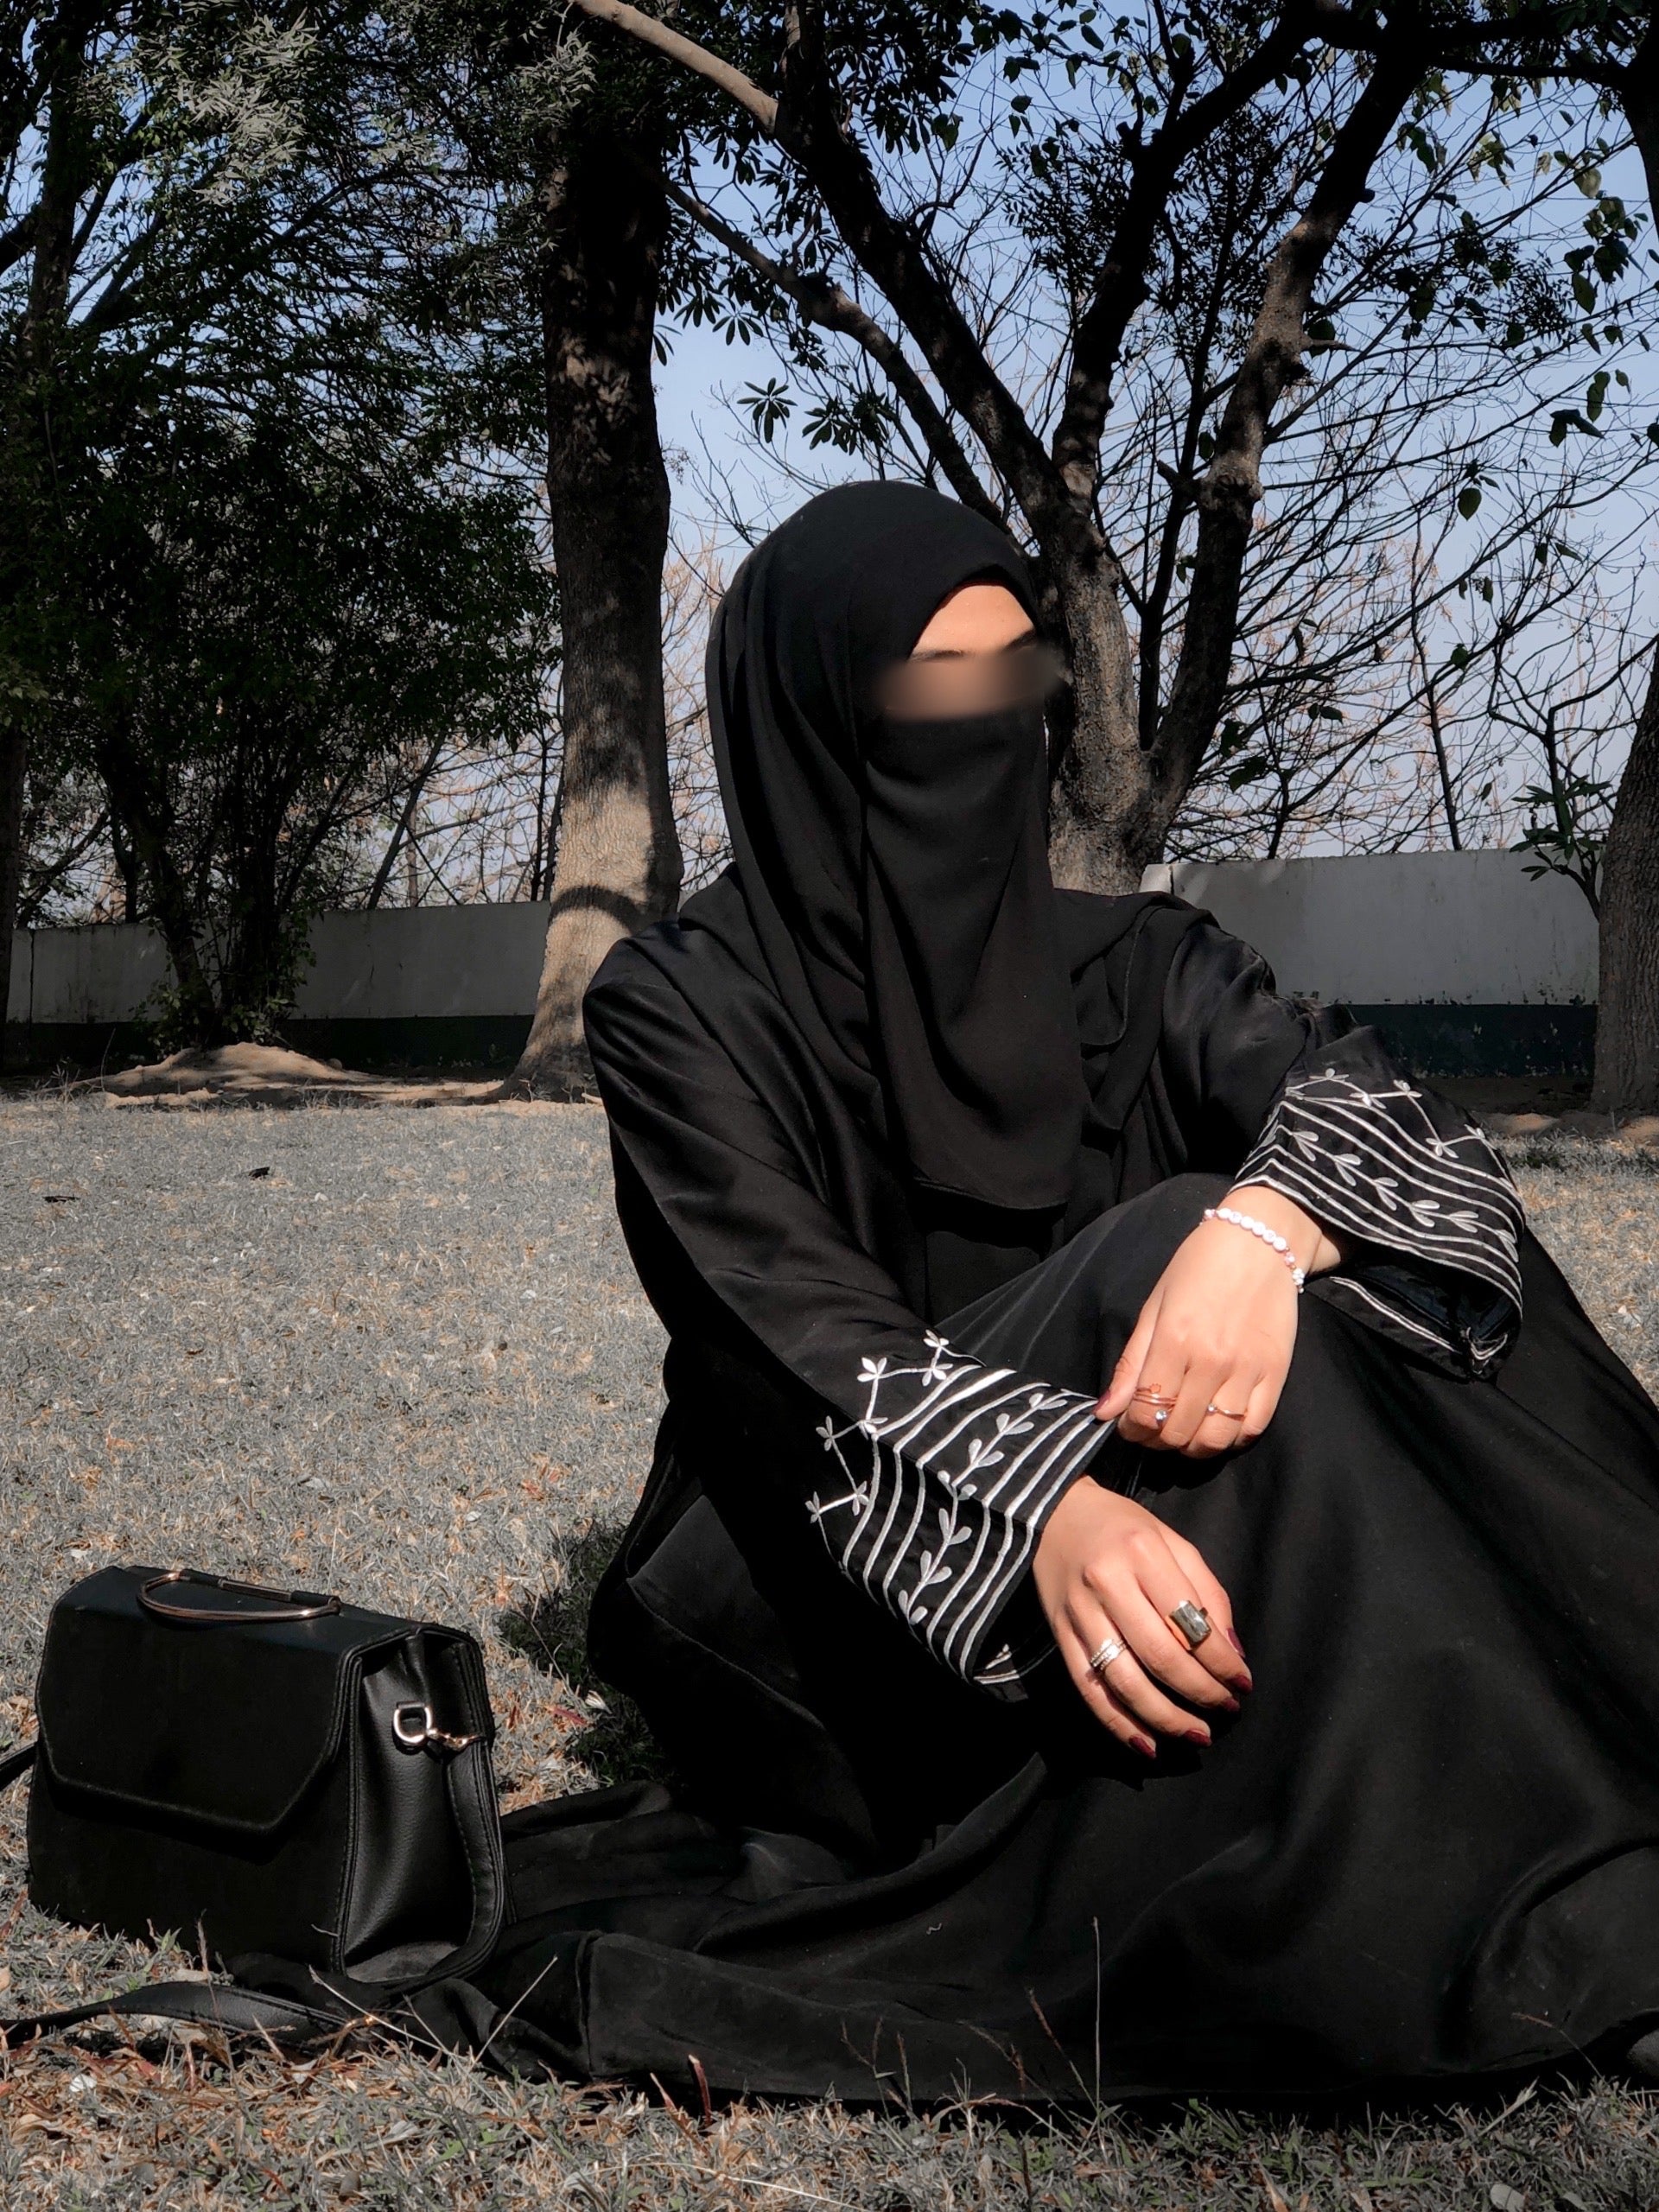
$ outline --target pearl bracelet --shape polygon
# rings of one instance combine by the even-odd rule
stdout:
[[[1259,1219],[1227,1206],[1205,1209],[1202,1218],[1205,1221],[1220,1220],[1245,1230],[1262,1241],[1282,1258],[1289,1270],[1298,1293],[1302,1293],[1306,1281],[1306,1270],[1296,1260],[1287,1238]]]

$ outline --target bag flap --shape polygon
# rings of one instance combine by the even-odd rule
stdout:
[[[155,1617],[139,1603],[139,1590],[162,1570],[111,1567],[73,1586],[56,1604],[50,1619],[35,1697],[42,1753],[54,1781],[138,1809],[188,1817],[234,1831],[263,1832],[280,1825],[337,1751],[365,1655],[419,1631],[409,1622],[348,1605],[320,1618],[289,1623],[183,1625]]]

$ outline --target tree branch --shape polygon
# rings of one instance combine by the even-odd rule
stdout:
[[[99,815],[93,824],[32,882],[26,893],[20,895],[14,925],[19,928],[32,926],[50,893],[107,830],[111,818],[107,810]]]
[[[748,111],[770,137],[778,136],[779,102],[755,85],[745,73],[655,17],[620,0],[569,0],[569,3],[595,20],[609,22],[713,83]]]
[[[1219,425],[1214,459],[1197,488],[1199,530],[1178,669],[1154,750],[1153,780],[1163,803],[1173,809],[1196,772],[1211,737],[1228,678],[1244,561],[1261,489],[1260,467],[1274,408],[1287,386],[1303,377],[1304,320],[1319,270],[1358,203],[1370,170],[1421,73],[1421,49],[1408,50],[1411,32],[1401,32],[1339,129],[1306,211],[1283,237],[1271,260],[1251,336]]]
[[[409,833],[416,809],[449,734],[446,731],[435,741],[412,780],[407,797],[365,903],[369,909],[377,907],[389,884],[398,854]]]
[[[1175,111],[1134,159],[1131,185],[1086,309],[1077,325],[1064,407],[1053,436],[1052,455],[1074,499],[1090,505],[1097,488],[1100,440],[1110,405],[1111,383],[1128,323],[1147,296],[1149,267],[1158,225],[1179,168],[1216,130],[1242,110],[1294,57],[1313,33],[1318,10],[1295,3],[1244,63],[1186,108]]]
[[[992,368],[965,318],[927,259],[922,242],[887,210],[863,153],[842,129],[807,10],[795,10],[785,56],[785,96],[774,102],[734,67],[622,0],[569,0],[582,12],[614,25],[726,90],[804,170],[823,200],[849,251],[891,304],[925,359],[950,404],[979,439],[1039,539],[1093,563],[1105,556],[1091,518],[1077,508],[1016,401]]]
[[[922,435],[930,454],[961,502],[1002,527],[1004,519],[984,490],[950,423],[897,342],[842,288],[827,277],[798,275],[770,257],[684,187],[667,177],[662,181],[671,200],[746,265],[792,300],[808,323],[851,337],[884,372]]]
[[[1650,207],[1655,221],[1659,223],[1659,24],[1650,27],[1623,74],[1618,88],[1624,111],[1643,161]]]
[[[1598,27],[1580,22],[1563,22],[1561,9],[1546,7],[1507,17],[1492,16],[1426,34],[1422,56],[1425,67],[1443,66],[1471,76],[1567,77],[1618,91],[1642,64],[1642,53],[1651,49],[1651,29],[1643,30],[1645,13],[1616,10],[1599,29],[1605,36],[1620,29],[1630,36],[1643,30],[1643,43],[1628,66],[1567,49],[1566,41]],[[1369,15],[1355,13],[1332,0],[1314,0],[1318,31],[1329,45],[1344,50],[1376,54],[1383,52],[1392,34]],[[1530,46],[1556,48],[1555,52],[1493,54],[1491,49]]]
[[[0,275],[31,251],[36,222],[36,210],[29,209],[5,232],[0,235]]]

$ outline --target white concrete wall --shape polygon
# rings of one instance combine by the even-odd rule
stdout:
[[[522,903],[329,912],[318,917],[310,938],[315,957],[296,993],[296,1013],[307,1019],[527,1015],[534,1007],[550,911],[546,903]]]
[[[1257,948],[1273,966],[1280,988],[1326,1002],[1513,1005],[1593,1003],[1597,994],[1597,938],[1594,917],[1578,887],[1559,875],[1528,878],[1525,855],[1503,849],[1215,863],[1181,862],[1147,871],[1143,887],[1169,889],[1212,912],[1224,926]]]
[[[1286,990],[1357,1004],[1567,1004],[1592,1001],[1597,989],[1595,922],[1577,887],[1558,877],[1529,880],[1520,855],[1488,851],[1210,864],[1184,862],[1147,872],[1147,887],[1174,888],[1263,952]],[[532,1010],[549,908],[526,903],[326,913],[314,925],[315,961],[298,989],[296,1012],[309,1019],[526,1015]],[[7,1019],[16,1022],[90,1023],[134,1019],[168,971],[161,941],[149,925],[16,933]]]
[[[313,962],[297,989],[296,1011],[312,1019],[524,1014],[533,1008],[550,909],[545,903],[524,903],[331,912],[318,917],[312,931]],[[92,1023],[135,1019],[170,971],[159,933],[149,924],[16,933],[7,1018],[12,1022]]]
[[[132,925],[104,925],[78,929],[14,932],[7,1020],[92,1024],[134,1018],[156,988],[170,979],[171,968],[159,932],[148,924]]]

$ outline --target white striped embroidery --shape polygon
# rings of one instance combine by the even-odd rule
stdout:
[[[880,1599],[945,1662],[966,1669],[972,1649],[1029,1557],[1045,1513],[1104,1434],[1088,1396],[1039,1384],[952,1353],[946,1339],[928,1332],[925,1364],[896,1364],[887,1357],[864,1357],[860,1365],[865,1410],[854,1422],[826,1417],[816,1433],[846,1481],[839,1495],[810,1497],[806,1509],[845,1571]],[[1000,1677],[1008,1657],[999,1652],[989,1664]]]
[[[1328,1070],[1324,1076],[1287,1086],[1238,1180],[1243,1184],[1275,1154],[1382,1225],[1382,1241],[1440,1256],[1436,1246],[1470,1244],[1469,1260],[1484,1274],[1518,1297],[1517,1240],[1522,1216],[1515,1188],[1478,1129],[1448,1137],[1438,1131],[1420,1092],[1403,1079],[1375,1091]]]
[[[1327,1067],[1323,1073],[1287,1085],[1236,1180],[1265,1184],[1300,1203],[1333,1230],[1485,1281],[1518,1309],[1521,1303],[1518,1243],[1524,1219],[1514,1185],[1482,1134],[1471,1124],[1451,1135],[1438,1125],[1422,1093],[1403,1078],[1370,1089]],[[1456,1351],[1452,1333],[1430,1332],[1419,1315],[1407,1325]],[[1462,1346],[1480,1365],[1491,1363],[1500,1345]],[[1400,1323],[1407,1319],[1392,1304],[1368,1293],[1368,1302]]]

